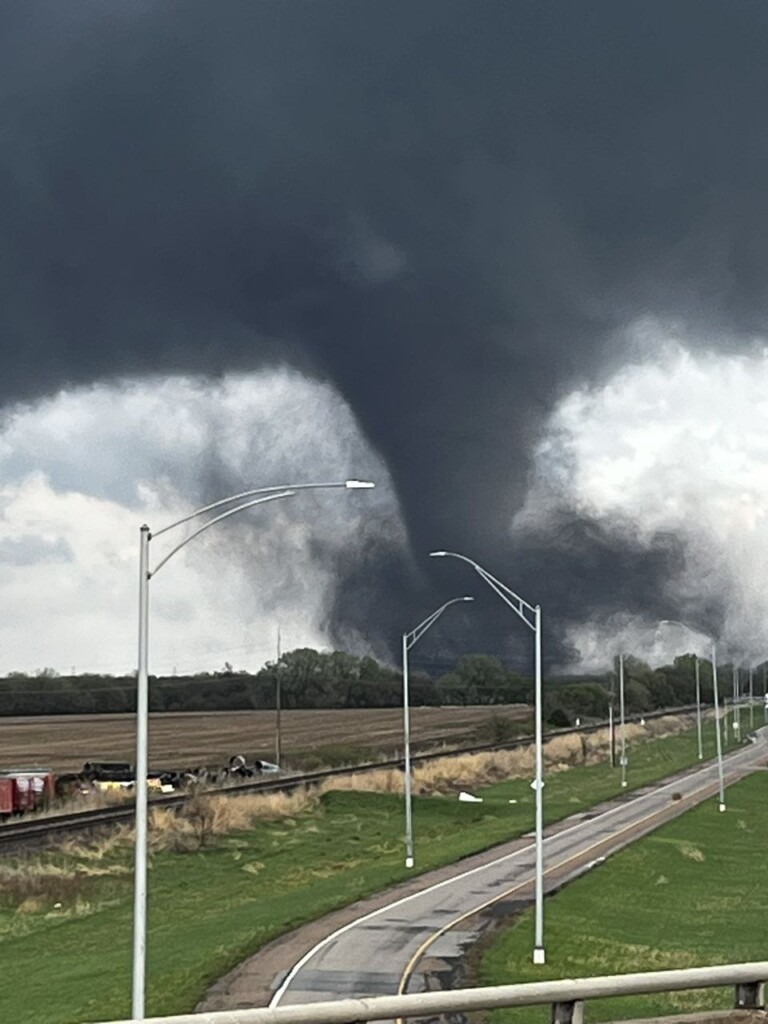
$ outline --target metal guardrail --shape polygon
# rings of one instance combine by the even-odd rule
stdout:
[[[98,826],[132,821],[135,816],[135,806],[131,803],[125,806],[80,811],[0,824],[0,845],[22,842],[45,836],[50,833],[77,831]],[[229,795],[251,792],[291,792],[302,787],[315,785],[329,779],[386,769],[402,769],[403,758],[392,758],[340,768],[329,768],[287,778],[257,780],[252,782],[204,790],[206,796]],[[513,749],[533,743],[533,735],[528,735],[500,743],[446,749],[412,756],[411,760],[413,765],[453,756]],[[580,726],[553,730],[544,734],[544,742],[559,736],[596,732],[607,727],[607,721],[587,726]],[[626,717],[627,723],[696,711],[696,705],[688,705]],[[190,795],[186,794],[158,797],[149,801],[150,807],[171,807],[183,805]]]
[[[361,1024],[368,1021],[397,1020],[503,1008],[549,1004],[552,1008],[552,1021],[558,1024],[579,1024],[583,1019],[583,1008],[585,1000],[728,986],[735,986],[734,1008],[744,1010],[765,1008],[765,983],[768,978],[768,961],[757,962],[654,972],[605,976],[394,996],[385,996],[291,1005],[282,1007],[210,1012],[146,1018],[143,1024]],[[99,1024],[141,1024],[134,1019],[116,1021],[104,1021]]]

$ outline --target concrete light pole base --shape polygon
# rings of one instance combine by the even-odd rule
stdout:
[[[546,963],[545,949],[542,947],[535,947],[533,951],[533,963],[536,965],[542,965]]]
[[[725,803],[720,803],[719,806],[719,810],[720,812],[724,812],[726,810],[726,806]]]
[[[406,868],[413,868],[414,866],[414,858],[410,856],[406,857],[405,864]]]

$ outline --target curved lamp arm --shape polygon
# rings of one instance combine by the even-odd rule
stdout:
[[[530,604],[473,560],[461,554],[445,551],[430,551],[430,557],[452,557],[463,561],[470,565],[478,574],[520,618],[532,631],[536,631],[535,621],[531,622],[525,613],[526,611],[536,615],[536,607]]]
[[[251,496],[281,492],[317,489],[339,488],[352,489],[370,489],[376,487],[374,482],[349,479],[345,481],[273,486],[253,489],[224,498],[200,508],[154,532],[152,537],[156,537],[198,516],[214,509]]]
[[[179,550],[211,526],[222,520],[256,505],[291,496],[296,492],[292,490],[286,490],[246,502],[224,512],[205,523],[178,544],[159,562],[153,570],[147,572],[147,578],[151,579]]]
[[[408,633],[404,634],[404,641],[407,649],[411,648],[437,620],[448,607],[452,604],[475,600],[470,596],[463,596],[448,601],[436,610],[421,623]]]

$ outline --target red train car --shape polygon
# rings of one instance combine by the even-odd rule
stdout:
[[[30,768],[7,769],[0,772],[0,816],[4,817],[44,808],[52,801],[55,795],[55,775],[49,768],[34,767]]]

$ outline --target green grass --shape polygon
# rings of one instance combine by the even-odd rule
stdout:
[[[154,855],[149,878],[148,1012],[155,1015],[191,1010],[212,982],[270,940],[298,925],[412,875],[404,867],[402,798],[393,795],[342,792],[327,794],[314,811],[233,835],[197,853]],[[0,981],[0,1017],[21,1024],[55,1024],[129,1016],[131,917],[131,877],[126,874],[85,878],[74,897],[67,884],[49,880],[33,907],[22,913],[6,893],[0,894],[0,954],[4,967]],[[424,872],[532,829],[533,793],[527,780],[515,780],[488,788],[483,803],[463,804],[452,798],[416,799],[414,806],[417,867]],[[602,764],[549,775],[546,790],[546,820],[556,820],[620,792],[618,771]],[[660,778],[696,761],[696,731],[635,746],[630,753],[629,779],[633,787]],[[118,865],[110,854],[102,867],[126,867],[128,851],[121,852]],[[34,965],[34,986],[18,983],[29,975],[30,964]]]
[[[528,912],[513,927],[496,937],[480,960],[476,980],[480,984],[505,984],[561,978],[668,969],[765,959],[766,920],[768,916],[768,776],[760,771],[728,789],[728,812],[719,815],[709,800],[610,859],[545,902],[547,965],[535,967],[531,964],[532,918]],[[587,1008],[589,1020],[598,1021],[733,1007],[733,990],[719,989],[592,1001]],[[523,1010],[503,1010],[491,1014],[493,1024],[545,1024],[549,1019],[549,1007],[530,1007]]]
[[[559,820],[602,801],[610,799],[622,793],[619,771],[602,762],[588,767],[581,766],[557,773],[548,773],[545,782],[545,815],[548,822]],[[642,787],[698,763],[697,733],[694,729],[678,735],[628,746],[627,788],[625,792]],[[528,780],[518,779],[487,788],[482,792],[485,800],[500,800],[517,799],[518,803],[512,814],[513,820],[524,814],[527,824],[519,829],[522,833],[529,827],[535,799]],[[715,738],[711,722],[703,737],[703,752],[705,761],[715,756]]]

